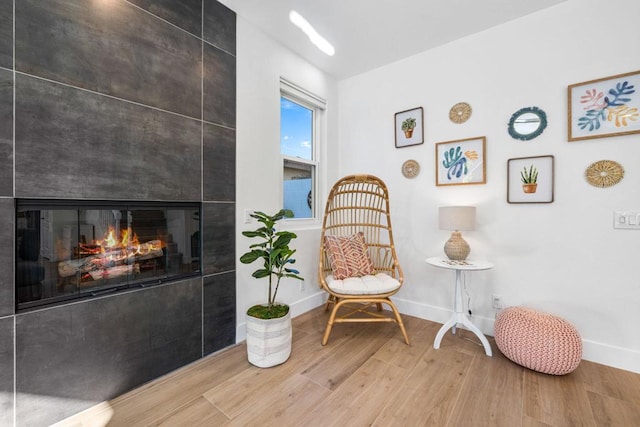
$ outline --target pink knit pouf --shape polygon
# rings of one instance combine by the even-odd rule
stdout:
[[[575,327],[565,320],[557,316],[539,312],[530,308],[520,307],[510,307],[501,311],[496,318],[494,329],[495,342],[499,350],[512,361],[520,365],[535,371],[555,375],[565,375],[575,370],[581,361],[582,353],[582,342],[579,334]]]

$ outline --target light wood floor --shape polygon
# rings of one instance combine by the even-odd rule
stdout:
[[[640,426],[640,375],[585,361],[573,373],[560,377],[541,374],[520,367],[502,356],[490,338],[495,356],[487,357],[470,332],[458,330],[457,336],[447,332],[439,350],[432,349],[434,338],[441,325],[403,315],[412,346],[404,345],[399,329],[393,324],[344,324],[335,326],[327,347],[322,347],[320,343],[328,315],[320,307],[293,320],[294,338],[291,358],[283,365],[267,369],[254,368],[246,361],[246,347],[241,344],[204,359],[63,422],[65,426],[328,426],[604,426]]]

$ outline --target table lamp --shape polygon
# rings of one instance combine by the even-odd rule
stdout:
[[[460,230],[475,230],[475,220],[476,208],[472,206],[449,206],[447,207],[439,207],[439,229],[444,230],[452,230],[451,238],[444,244],[444,251],[450,260],[465,260],[470,252],[470,246],[462,237]]]

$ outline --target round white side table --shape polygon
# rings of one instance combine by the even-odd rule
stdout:
[[[426,259],[427,263],[433,266],[446,269],[455,270],[454,312],[448,321],[441,327],[436,336],[434,343],[434,348],[438,349],[445,332],[452,328],[452,333],[455,334],[457,325],[461,324],[474,333],[480,340],[485,350],[486,356],[492,356],[492,351],[489,343],[487,339],[477,326],[473,324],[468,316],[463,311],[461,281],[461,271],[478,271],[491,269],[494,265],[488,261],[472,260],[456,261],[441,257],[431,257]]]

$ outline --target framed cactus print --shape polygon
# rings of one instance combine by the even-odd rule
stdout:
[[[550,155],[541,156],[516,158],[509,159],[507,163],[507,202],[512,204],[519,203],[552,203],[554,200],[554,156]]]
[[[423,118],[423,107],[419,107],[413,109],[395,113],[395,144],[396,148],[400,148],[415,145],[422,144],[424,141]]]
[[[436,186],[457,185],[482,184],[486,184],[486,168],[485,155],[486,137],[482,136],[472,138],[441,142],[436,144]]]
[[[640,133],[640,71],[632,72],[570,85],[568,87],[568,141],[574,141]]]

